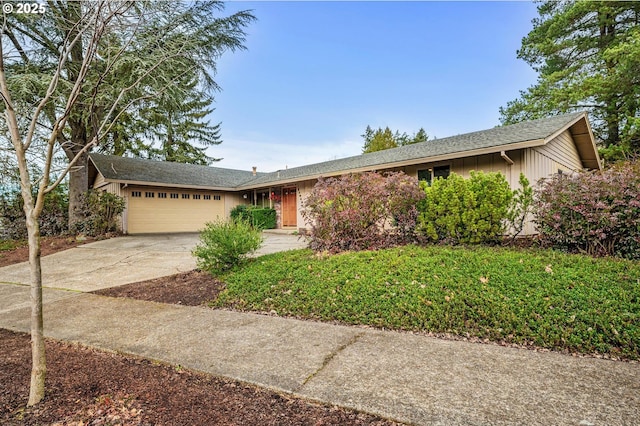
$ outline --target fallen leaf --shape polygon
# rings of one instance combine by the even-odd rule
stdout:
[[[489,279],[483,276],[482,275],[479,279],[481,283],[485,284],[488,283]]]
[[[550,264],[545,266],[545,272],[551,274],[553,274],[553,271]]]

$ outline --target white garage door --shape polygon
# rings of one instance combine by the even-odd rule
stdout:
[[[128,233],[132,234],[147,233],[161,233],[194,232],[201,230],[207,222],[213,221],[224,218],[224,194],[212,192],[198,192],[194,191],[145,189],[131,188],[128,197],[127,222]]]

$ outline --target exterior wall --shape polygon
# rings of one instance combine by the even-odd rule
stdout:
[[[98,190],[105,191],[118,196],[125,198],[125,209],[118,219],[117,224],[118,231],[122,232],[126,232],[126,224],[127,206],[128,200],[123,191],[119,183],[110,182],[106,182],[102,175],[99,172],[93,184],[93,189]]]
[[[402,171],[417,178],[418,171],[439,166],[449,165],[451,171],[468,179],[471,171],[498,172],[504,174],[512,189],[520,187],[518,182],[520,173],[524,173],[533,186],[541,179],[561,171],[567,173],[582,170],[582,162],[574,141],[569,130],[566,130],[544,146],[507,151],[506,154],[513,164],[498,153],[489,154],[387,169],[381,169],[377,171]],[[281,194],[282,185],[239,192],[210,191],[211,194],[223,194],[223,217],[228,218],[232,209],[239,204],[253,204],[263,207],[275,208],[280,219],[280,203],[269,199],[269,195],[273,192]],[[144,192],[144,187],[129,187],[121,188],[120,184],[106,182],[99,173],[92,186],[124,197],[127,203],[127,208],[122,216],[122,228],[125,232],[128,228],[130,194],[132,190],[140,190]],[[297,228],[302,231],[309,228],[310,224],[306,223],[302,214],[305,199],[311,191],[317,180],[312,179],[286,185],[286,187],[295,187],[297,195]],[[158,191],[174,192],[205,193],[201,191],[173,188],[146,187]],[[535,233],[532,223],[527,223],[524,233],[528,234]],[[280,221],[277,227],[281,227]]]

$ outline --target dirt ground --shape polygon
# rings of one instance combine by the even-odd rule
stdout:
[[[35,408],[25,408],[29,390],[30,354],[29,336],[0,329],[0,424],[5,425],[206,425],[391,425],[398,424],[378,417],[339,408],[320,405],[246,384],[193,372],[174,366],[157,364],[144,359],[103,352],[75,345],[47,340],[47,397]]]
[[[76,237],[64,236],[59,237],[43,237],[41,240],[41,255],[44,256],[55,253],[59,251],[65,250],[97,240],[90,237],[82,238],[80,242]],[[0,252],[0,267],[22,262],[28,261],[28,248],[25,241],[24,245],[13,250]]]
[[[87,347],[47,340],[47,397],[35,408],[25,408],[28,397],[31,356],[29,335],[0,329],[0,425],[52,425],[56,426],[121,425],[282,425],[398,425],[390,420],[341,408],[321,405],[298,398],[266,390],[250,385],[194,372],[179,367],[156,363],[146,359],[99,351]],[[133,298],[185,305],[199,305],[214,298],[225,286],[205,273],[192,271],[168,277],[99,291],[98,294]],[[43,252],[47,254],[77,245],[70,242],[58,241],[43,243]],[[26,260],[23,254],[3,252],[2,260],[12,259],[14,263]]]
[[[208,273],[197,271],[191,271],[174,275],[97,291],[93,293],[106,296],[134,298],[134,299],[189,306],[198,306],[215,299],[224,288],[224,283],[216,280]]]

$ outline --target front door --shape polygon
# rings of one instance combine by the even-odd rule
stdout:
[[[292,188],[284,188],[282,191],[282,227],[297,227],[297,209],[296,192],[296,188],[294,187]]]

